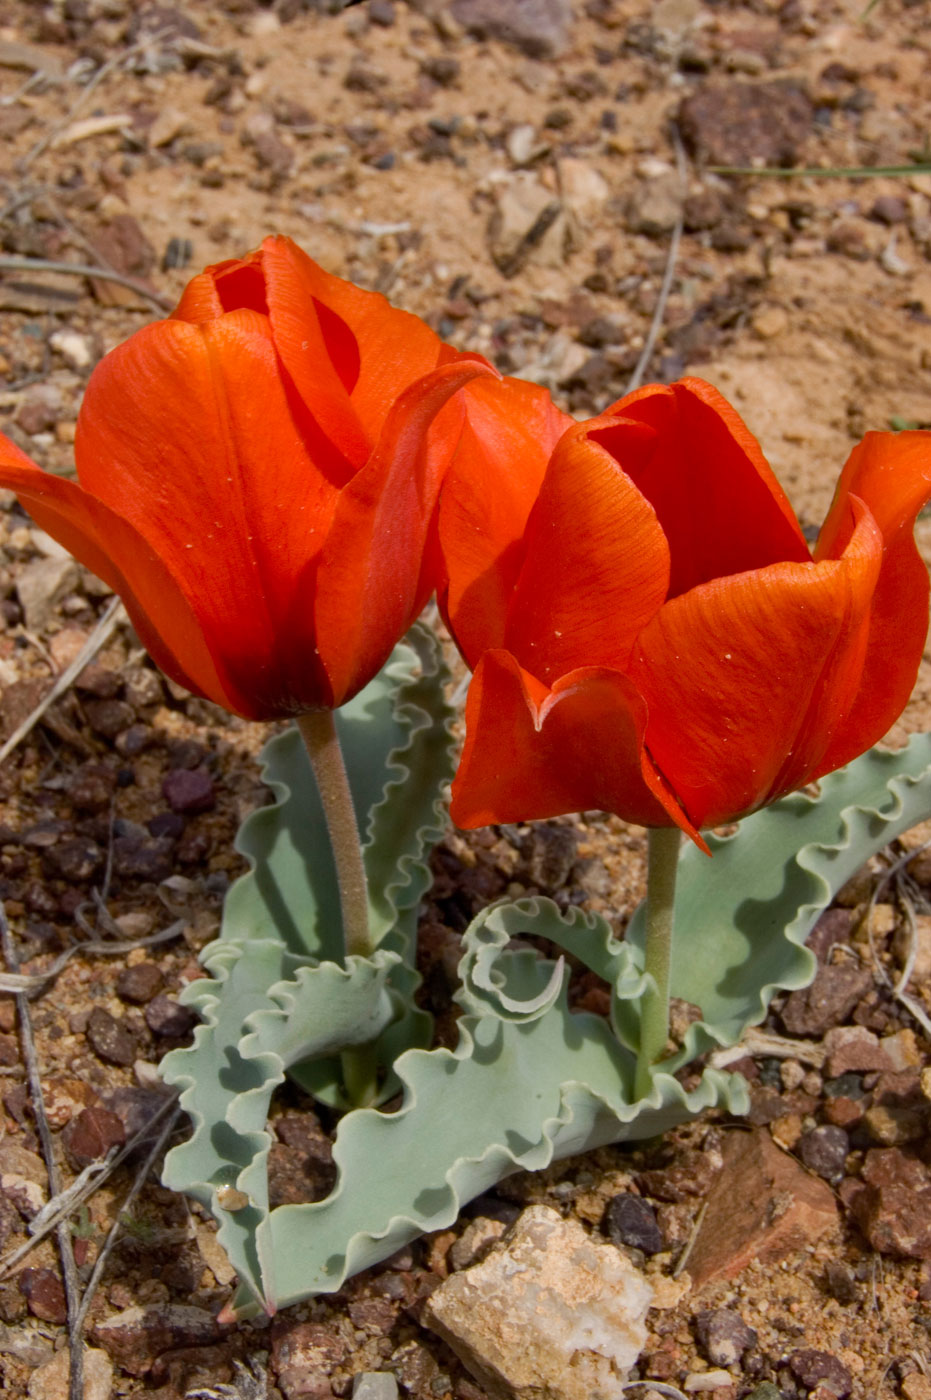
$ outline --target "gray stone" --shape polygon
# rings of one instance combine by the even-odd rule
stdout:
[[[683,200],[683,193],[678,174],[674,173],[662,175],[639,186],[631,196],[627,210],[626,221],[629,231],[653,237],[663,236],[674,228],[679,217]]]
[[[52,1358],[53,1350],[51,1343],[37,1331],[23,1327],[12,1328],[0,1322],[0,1353],[13,1356],[22,1363],[31,1367],[39,1367]]]
[[[22,608],[26,627],[33,632],[41,632],[51,618],[59,602],[77,587],[80,577],[78,566],[70,557],[44,557],[33,560],[24,567],[19,576],[16,587],[19,602]]]
[[[94,360],[93,345],[90,338],[70,328],[56,330],[49,338],[49,346],[60,355],[72,370],[80,371],[90,366]]]
[[[480,1385],[499,1400],[536,1400],[543,1394],[550,1400],[621,1400],[628,1373],[637,1360],[647,1337],[645,1318],[653,1294],[650,1285],[627,1258],[610,1245],[589,1237],[579,1223],[564,1219],[552,1208],[536,1205],[522,1212],[508,1243],[475,1267],[451,1276],[435,1290],[426,1305],[424,1319],[455,1351]]]
[[[503,1220],[480,1216],[469,1223],[461,1235],[450,1248],[448,1259],[453,1269],[458,1270],[466,1269],[479,1262],[506,1232],[507,1226]]]
[[[496,205],[489,222],[487,236],[490,255],[504,277],[515,277],[532,255],[549,266],[559,266],[564,260],[566,236],[565,218],[560,200],[533,176],[520,171],[498,194]]]
[[[513,164],[518,167],[529,164],[535,157],[539,150],[535,127],[531,124],[522,124],[513,128],[508,134],[506,141],[506,146],[509,157]]]
[[[567,48],[573,16],[571,0],[452,0],[452,14],[456,22],[475,37],[497,39],[519,49],[531,57],[544,58],[556,57]]]
[[[363,1372],[356,1375],[353,1380],[352,1400],[395,1400],[399,1393],[397,1381],[391,1372]]]
[[[756,1344],[757,1336],[755,1330],[748,1326],[740,1315],[730,1309],[705,1309],[696,1314],[695,1325],[699,1342],[708,1360],[715,1366],[732,1366],[737,1364],[745,1351]]]

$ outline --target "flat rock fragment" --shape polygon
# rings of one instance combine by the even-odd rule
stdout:
[[[551,58],[559,55],[567,47],[573,15],[571,0],[453,0],[452,14],[458,24],[477,37],[496,39],[512,46],[532,57]]]
[[[555,267],[563,263],[566,235],[566,225],[561,201],[532,175],[518,171],[513,180],[498,193],[496,206],[489,221],[487,236],[490,255],[502,275],[509,278],[515,276],[531,257],[546,266]]]
[[[679,122],[684,142],[698,161],[712,165],[748,166],[756,162],[769,166],[785,166],[799,164],[803,147],[811,129],[814,112],[810,99],[798,86],[780,81],[768,83],[745,83],[732,81],[725,85],[715,82],[703,83],[682,102],[679,113]]]
[[[766,1131],[727,1133],[723,1149],[724,1165],[708,1195],[706,1211],[687,1266],[696,1288],[712,1279],[734,1277],[754,1259],[771,1264],[815,1242],[837,1228],[838,1215],[832,1191],[826,1183],[812,1177],[795,1160],[778,1149]]]
[[[920,1159],[896,1148],[868,1150],[863,1167],[861,1180],[850,1202],[852,1215],[872,1247],[879,1253],[908,1258],[931,1259],[931,1173]]]
[[[647,1338],[645,1319],[653,1292],[647,1281],[618,1249],[589,1237],[578,1223],[564,1219],[550,1207],[535,1205],[522,1212],[507,1243],[475,1267],[453,1275],[436,1289],[426,1305],[424,1322],[443,1337],[483,1387],[498,1400],[621,1400],[625,1381]]]

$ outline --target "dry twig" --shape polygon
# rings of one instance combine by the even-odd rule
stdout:
[[[107,77],[134,56],[170,35],[170,28],[166,28],[146,37],[101,65],[96,71],[58,122],[52,125],[25,155],[19,165],[20,170],[24,173],[38,156],[42,154],[70,124],[87,103],[93,93]]]
[[[73,662],[58,676],[47,695],[0,748],[0,763],[2,763],[35,726],[53,703],[68,690],[73,682],[105,644],[116,627],[127,620],[125,611],[119,598],[114,597],[87,642]]]
[[[74,955],[79,953],[107,956],[131,952],[138,948],[149,947],[175,939],[181,935],[185,926],[184,920],[177,920],[167,928],[156,933],[134,940],[105,941],[95,940],[74,944],[57,957],[45,971],[36,974],[0,973],[0,991],[28,996],[45,988],[50,981],[54,980]],[[87,925],[81,922],[79,910],[75,918],[86,931]]]
[[[42,1224],[34,1230],[31,1238],[0,1260],[0,1278],[4,1277],[46,1237],[94,1195],[98,1189],[142,1142],[176,1105],[176,1095],[166,1093],[165,1102],[156,1109],[147,1123],[113,1155],[85,1170],[72,1186],[57,1194],[42,1211]]]
[[[902,886],[900,878],[905,866],[919,853],[931,847],[930,840],[916,850],[908,850],[886,870],[872,893],[866,916],[866,929],[868,942],[876,974],[884,985],[888,987],[893,998],[903,1006],[918,1023],[927,1037],[931,1039],[931,1019],[918,1000],[906,992],[913,972],[917,955],[917,929],[913,903],[907,892]],[[909,943],[902,973],[894,982],[879,957],[875,945],[873,933],[873,915],[879,896],[892,880],[896,881],[897,895],[904,909],[909,929]]]
[[[57,273],[113,281],[131,289],[163,311],[173,309],[174,302],[155,291],[144,282],[108,267],[8,255],[0,256],[0,270]]]
[[[625,395],[631,393],[640,386],[654,351],[665,313],[666,306],[671,291],[680,242],[684,225],[683,206],[681,206],[672,232],[664,275],[648,335],[635,368],[625,390]],[[671,131],[682,195],[683,205],[687,188],[687,166],[684,148],[677,126],[673,123]]]
[[[61,1185],[51,1132],[47,1116],[36,1048],[33,1034],[28,997],[19,991],[15,996],[22,1051],[36,1124],[48,1175],[50,1193],[58,1195]],[[63,1220],[55,1226],[61,1261],[71,1344],[70,1400],[83,1400],[83,1342],[80,1330],[76,1324],[81,1302],[78,1275],[73,1252],[71,1233],[67,1220]],[[18,958],[4,909],[0,903],[0,942],[8,969],[15,975],[19,969]]]
[[[138,1171],[131,1187],[118,1211],[96,1260],[78,1309],[75,1321],[75,1330],[81,1335],[89,1308],[98,1287],[108,1260],[119,1237],[123,1222],[144,1185],[156,1160],[164,1149],[173,1130],[180,1112],[179,1106],[174,1102],[170,1115]],[[151,1132],[151,1123],[146,1129]]]

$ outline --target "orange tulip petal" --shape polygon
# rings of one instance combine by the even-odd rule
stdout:
[[[36,522],[69,550],[75,557],[123,598],[131,619],[143,643],[162,670],[185,687],[242,713],[247,702],[217,670],[191,607],[161,559],[134,527],[75,483],[40,470],[14,445],[0,434],[0,484],[14,491]]]
[[[444,362],[452,354],[431,328],[417,316],[392,306],[382,294],[366,290],[325,271],[288,238],[267,238],[262,249],[266,268],[290,266],[292,279],[299,282],[304,297],[309,297],[346,325],[356,341],[358,360],[352,387],[347,386],[354,414],[365,427],[369,443],[374,443],[380,434],[392,404],[402,390]],[[279,322],[272,302],[272,320],[279,335]]]
[[[503,645],[507,605],[523,559],[522,539],[530,511],[539,492],[550,455],[562,434],[574,421],[555,407],[547,390],[522,380],[507,378],[501,381],[477,380],[464,392],[465,422],[455,456],[444,481],[440,500],[439,535],[447,583],[441,588],[441,607],[464,657],[474,666],[484,650]]]
[[[646,744],[696,825],[704,827],[741,816],[811,777],[809,766],[823,750],[838,716],[833,707],[850,703],[849,649],[857,647],[857,630],[879,571],[882,539],[865,511],[843,560],[815,565],[782,564],[705,584],[667,603],[639,636],[629,673],[650,707]],[[831,712],[818,712],[812,703],[815,696],[831,707]],[[792,758],[799,745],[801,766]]]
[[[900,715],[911,694],[927,637],[929,584],[927,568],[915,544],[912,531],[918,513],[931,497],[931,432],[903,432],[898,434],[869,432],[848,458],[815,551],[816,559],[837,558],[849,529],[849,500],[855,496],[865,503],[883,536],[884,549],[881,572],[870,604],[859,691],[844,723],[823,756],[816,777],[843,765],[880,739]]]
[[[612,405],[602,419],[616,417],[651,425],[656,436],[632,439],[623,424],[597,431],[597,440],[608,449],[654,507],[669,544],[672,562],[670,598],[708,581],[781,562],[806,562],[811,556],[790,505],[756,441],[737,413],[715,389],[699,379],[686,378],[671,386],[645,386]]]
[[[350,401],[350,391],[359,373],[360,349],[355,333],[330,300],[320,298],[320,269],[291,239],[276,237],[265,239],[260,253],[269,315],[278,354],[306,405],[324,433],[356,470],[366,462],[376,435],[375,426],[362,419]]]
[[[214,274],[218,269],[209,268],[190,280],[186,286],[179,301],[170,318],[184,321],[194,324],[201,324],[217,318],[224,313],[224,307],[219,294]]]
[[[78,425],[76,453],[81,484],[136,527],[182,585],[214,650],[223,649],[222,665],[240,692],[264,697],[268,713],[288,713],[298,704],[329,704],[329,685],[315,655],[310,601],[296,614],[293,601],[324,541],[339,489],[308,457],[305,437],[296,421],[304,411],[286,391],[265,317],[244,310],[198,326],[168,320],[145,328],[103,360],[88,386]],[[300,690],[291,671],[300,657]]]
[[[638,632],[658,610],[666,597],[670,566],[669,549],[653,508],[598,440],[602,419],[572,428],[558,442],[526,529],[523,565],[508,613],[504,644],[529,671],[548,684],[579,666],[602,666],[624,670]],[[631,422],[624,431],[629,441],[652,437],[651,430]]]
[[[582,668],[560,679],[550,691],[526,671],[509,652],[500,649],[486,652],[475,670],[466,705],[466,741],[452,792],[451,818],[461,827],[544,818],[591,808],[609,810],[627,820],[654,826],[678,825],[703,847],[703,843],[642,744],[647,715],[643,699],[626,676],[604,668]]]
[[[405,390],[396,400],[371,459],[340,493],[329,535],[319,561],[315,607],[317,646],[331,683],[335,706],[343,703],[381,667],[396,639],[408,629],[422,601],[421,563],[426,548],[439,487],[461,430],[463,410],[461,400],[444,408],[452,396],[474,377],[495,374],[484,362],[463,358],[434,371]]]

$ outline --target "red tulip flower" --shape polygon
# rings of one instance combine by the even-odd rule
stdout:
[[[391,307],[383,297],[328,274],[287,238],[268,238],[257,253],[210,268],[190,282],[172,318],[145,327],[104,358],[90,379],[78,421],[75,448],[79,484],[43,472],[0,436],[0,484],[14,490],[38,523],[122,596],[141,639],[163,671],[190,689],[249,719],[267,719],[341,705],[371,679],[422,607],[435,582],[423,562],[439,484],[460,432],[462,407],[447,402],[470,378],[494,373],[484,362],[452,352],[419,318]]]
[[[494,540],[477,552],[451,525],[467,507],[472,469],[461,450],[441,496],[440,523],[448,579],[445,607],[451,629],[475,673],[467,702],[465,750],[453,789],[453,819],[464,828],[599,807],[646,826],[678,826],[700,842],[699,829],[733,820],[847,763],[882,737],[906,706],[928,630],[928,573],[911,537],[916,514],[931,497],[931,433],[870,433],[849,457],[813,556],[778,483],[746,425],[714,389],[694,378],[669,386],[647,386],[561,436],[520,539],[495,556]]]

